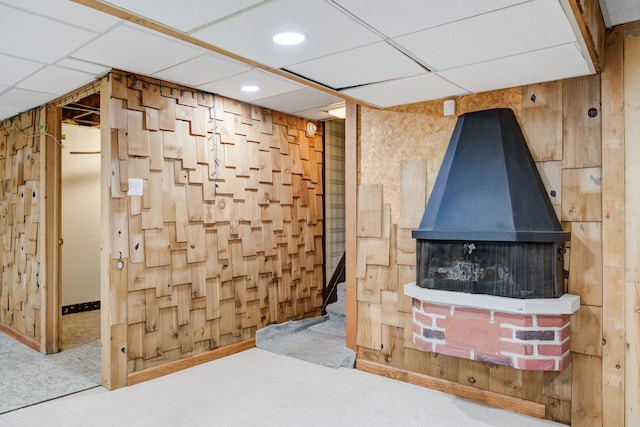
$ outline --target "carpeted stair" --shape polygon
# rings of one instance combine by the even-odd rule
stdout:
[[[309,330],[325,334],[338,336],[339,337],[346,338],[346,283],[343,282],[338,284],[337,289],[337,301],[326,306],[326,308],[328,319],[321,323],[316,324],[310,327]]]
[[[313,318],[287,322],[268,326],[256,332],[256,344],[258,348],[325,366],[335,368],[344,367],[353,368],[355,363],[355,352],[345,347],[345,335],[346,324],[345,307],[346,283],[338,283],[337,301],[326,307],[327,315]]]

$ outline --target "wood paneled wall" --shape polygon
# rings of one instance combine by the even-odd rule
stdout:
[[[625,413],[632,416],[638,403],[628,402],[625,410],[624,288],[625,236],[624,126],[622,92],[622,30],[607,35],[607,69],[603,74],[467,96],[457,99],[457,113],[500,107],[510,107],[515,111],[558,216],[572,237],[564,264],[569,273],[568,292],[581,296],[581,308],[572,318],[572,367],[562,372],[530,372],[420,351],[411,342],[411,300],[402,293],[404,284],[415,281],[415,242],[409,234],[418,224],[457,118],[442,115],[442,100],[379,111],[362,107],[360,116],[357,242],[357,359],[425,374],[469,386],[544,404],[547,418],[576,426],[624,425]],[[627,320],[636,307],[627,297]],[[627,293],[638,286],[627,277]],[[637,372],[637,355],[631,358],[635,363],[627,375]],[[625,80],[630,71],[632,59],[625,62]],[[638,389],[636,381],[626,389]],[[630,218],[627,214],[627,237]],[[627,355],[627,370],[631,363]]]
[[[103,301],[110,315],[106,328],[110,368],[110,387],[123,385],[123,372],[133,373],[254,337],[255,330],[268,324],[317,315],[322,303],[323,265],[322,235],[323,231],[322,132],[306,134],[307,120],[139,76],[122,77],[114,71],[110,76],[102,95],[107,108],[108,125],[103,127],[103,147],[108,146],[104,164],[109,170],[104,212],[108,212],[108,223],[104,230],[106,271],[103,280]],[[131,178],[143,180],[143,196],[128,195]]]
[[[614,345],[605,347],[604,357],[606,362],[604,374],[605,389],[613,411],[624,408],[624,421],[626,426],[640,425],[640,250],[637,239],[640,234],[640,192],[638,188],[640,175],[640,20],[633,25],[625,25],[625,38],[616,45],[617,56],[624,55],[622,70],[618,69],[616,75],[623,74],[624,94],[618,94],[616,106],[624,101],[624,108],[614,110],[619,115],[624,114],[616,123],[624,122],[624,140],[620,145],[620,127],[610,127],[608,134],[610,139],[612,159],[610,171],[624,187],[615,189],[617,195],[625,194],[625,205],[616,204],[616,199],[606,199],[607,207],[612,210],[612,216],[606,211],[605,219],[615,218],[617,227],[609,229],[614,252],[605,259],[606,276],[617,284],[624,276],[625,286],[609,289],[608,282],[605,294],[606,302],[613,301],[606,308],[605,324],[609,329],[604,337]],[[625,213],[623,228],[627,239],[619,239],[621,213]],[[619,415],[605,408],[605,413],[615,420],[623,419]]]
[[[42,336],[41,309],[44,281],[40,278],[41,250],[38,240],[42,209],[40,192],[41,182],[40,144],[42,143],[41,119],[42,109],[35,109],[0,123],[0,175],[2,182],[0,189],[0,239],[2,243],[1,257],[2,265],[0,299],[0,322],[20,335],[27,342],[38,349]]]

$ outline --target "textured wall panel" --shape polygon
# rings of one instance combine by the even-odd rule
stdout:
[[[40,225],[41,209],[39,195],[41,185],[40,176],[40,155],[41,131],[39,127],[42,110],[32,110],[0,124],[0,177],[2,181],[0,188],[0,238],[2,254],[2,269],[0,285],[0,322],[22,334],[40,342],[40,312],[42,296],[39,279],[40,267],[40,248],[38,244],[38,230]],[[56,144],[53,140],[47,138],[47,143]]]
[[[112,182],[110,205],[111,223],[118,226],[111,233],[111,259],[122,258],[128,268],[128,373],[156,366],[251,338],[257,329],[273,323],[317,315],[322,302],[322,177],[322,131],[313,136],[306,134],[305,120],[204,93],[175,87],[140,77],[129,79],[111,79],[113,99],[109,102],[116,117],[110,120],[116,140],[111,168],[120,176]],[[129,178],[143,179],[143,196],[127,195]]]

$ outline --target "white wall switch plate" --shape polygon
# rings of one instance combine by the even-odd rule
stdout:
[[[126,193],[130,196],[142,196],[143,194],[143,179],[137,178],[129,178],[128,181],[129,186],[128,193]]]

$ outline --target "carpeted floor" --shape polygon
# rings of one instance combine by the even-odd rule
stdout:
[[[84,390],[99,386],[101,382],[100,373],[100,311],[91,311],[66,315],[62,317],[62,352],[50,355],[44,355],[0,332],[0,414]]]
[[[249,350],[138,384],[109,392],[101,387],[6,414],[0,415],[0,427],[44,426],[49,427],[141,427],[210,426],[236,427],[258,426],[271,427],[327,427],[357,426],[380,427],[415,426],[463,427],[567,427],[562,425],[487,406],[418,386],[352,369],[333,369],[254,348]]]
[[[272,325],[256,331],[256,346],[267,351],[332,368],[339,368],[344,367],[353,368],[355,361],[355,353],[345,346],[345,325],[322,316],[303,320],[286,322],[281,324]]]

